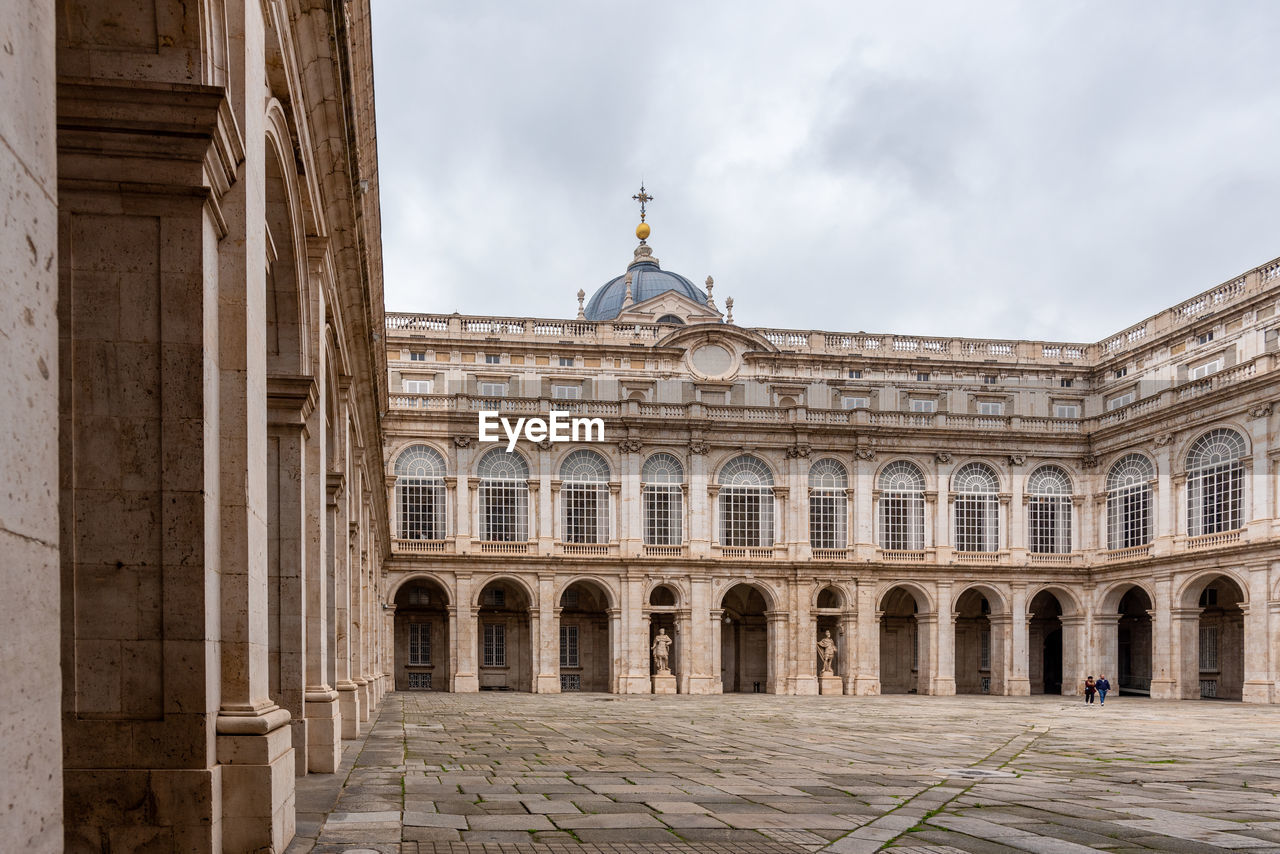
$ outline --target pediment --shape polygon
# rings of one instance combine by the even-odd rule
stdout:
[[[625,307],[614,321],[619,322],[654,323],[664,315],[673,315],[679,318],[686,324],[697,324],[709,322],[717,322],[722,318],[720,313],[671,289],[641,302]]]

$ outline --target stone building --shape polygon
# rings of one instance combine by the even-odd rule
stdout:
[[[381,274],[368,1],[300,3],[293,0],[118,3],[93,0],[0,0],[0,186],[4,189],[0,252],[0,291],[5,299],[0,358],[8,373],[0,404],[3,488],[0,492],[1,601],[7,629],[0,700],[0,837],[9,851],[281,851],[294,833],[294,776],[336,770],[343,736],[354,736],[388,687],[390,628],[377,587],[389,545],[379,419],[386,402]]]
[[[1276,703],[1280,663],[1280,530],[1277,507],[1280,260],[1267,263],[1096,343],[991,340],[743,327],[718,308],[710,276],[704,288],[660,267],[642,224],[634,260],[567,319],[389,313],[386,320],[391,408],[385,421],[386,493],[394,527],[385,603],[395,611],[395,685],[402,690],[845,693],[1076,693],[1087,675],[1105,673],[1124,693]],[[551,442],[541,430],[508,446],[479,441],[479,414],[545,419],[552,410],[602,421],[606,441]],[[659,630],[674,638],[670,680],[654,678],[650,652]],[[836,646],[830,674],[822,675],[817,643],[829,633]]]

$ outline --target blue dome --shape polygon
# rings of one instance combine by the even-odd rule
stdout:
[[[661,270],[656,261],[642,261],[629,266],[632,277],[632,303],[639,303],[669,291],[673,291],[704,306],[708,300],[706,294],[685,277],[678,274]],[[585,309],[585,318],[592,321],[609,320],[616,318],[621,311],[626,290],[625,275],[614,278],[594,293]]]

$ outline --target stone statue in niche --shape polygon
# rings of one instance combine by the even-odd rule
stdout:
[[[654,668],[657,674],[662,675],[670,674],[669,661],[671,647],[673,639],[665,633],[665,628],[660,627],[654,639],[651,649],[653,656]]]
[[[836,652],[837,646],[836,642],[832,639],[830,630],[825,630],[823,638],[819,640],[817,646],[822,668],[821,675],[826,676],[833,675],[832,662]]]

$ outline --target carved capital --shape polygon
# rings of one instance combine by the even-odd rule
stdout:
[[[1250,415],[1255,418],[1264,418],[1271,415],[1273,407],[1271,403],[1266,403],[1254,407],[1250,409]]]
[[[1020,453],[1009,454],[1009,465],[1018,466],[1025,464],[1026,460],[1026,454]]]
[[[935,461],[941,464],[951,463],[952,455],[947,452],[939,452],[935,454]]]
[[[643,447],[642,441],[637,438],[625,438],[620,441],[618,446],[620,451],[624,453],[637,453],[641,451]]]
[[[809,458],[811,451],[810,445],[803,443],[798,443],[786,449],[786,457],[790,459],[803,458]]]
[[[552,447],[552,443],[549,438],[541,441],[537,443],[539,448],[544,451],[549,451]]]
[[[455,436],[453,440],[455,445],[460,448],[468,448],[472,442],[472,437],[468,436]]]
[[[859,460],[868,461],[874,460],[876,455],[874,450],[870,448],[859,448],[855,450],[855,455]]]
[[[1167,433],[1156,437],[1154,441],[1155,447],[1164,447],[1172,443],[1174,439],[1173,434]]]
[[[689,449],[692,454],[699,455],[706,455],[709,451],[709,445],[704,441],[697,440],[690,442]]]
[[[1097,467],[1099,463],[1099,461],[1096,455],[1087,455],[1081,459],[1080,463],[1081,469],[1093,469]]]

